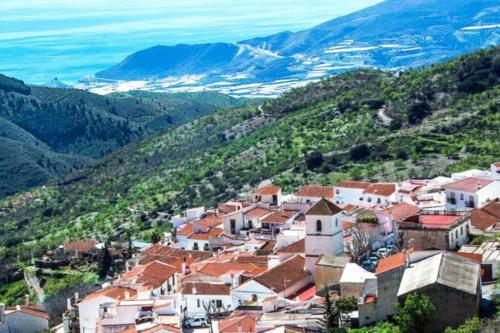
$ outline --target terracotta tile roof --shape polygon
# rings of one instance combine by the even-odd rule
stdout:
[[[251,218],[260,218],[269,214],[273,212],[272,211],[267,209],[261,208],[255,208],[245,213],[245,215]]]
[[[219,277],[232,271],[244,271],[248,275],[254,276],[263,272],[268,268],[248,263],[206,263],[196,271],[215,277]]]
[[[123,274],[120,280],[129,282],[133,283],[149,285],[154,288],[158,288],[177,272],[177,268],[175,267],[159,261],[154,261],[144,265],[138,266],[134,268],[127,273]]]
[[[215,283],[193,282],[189,282],[184,285],[182,289],[182,294],[187,295],[230,295],[230,288],[226,284],[220,283]],[[195,289],[195,293],[194,290],[192,290]]]
[[[139,264],[143,265],[153,261],[159,261],[170,265],[176,267],[178,272],[182,272],[182,266],[184,262],[189,266],[197,262],[208,259],[213,256],[209,252],[201,251],[189,251],[181,249],[173,248],[166,246],[158,245],[154,245],[147,250],[143,252],[146,255],[139,262]]]
[[[188,223],[181,227],[183,228],[178,229],[177,234],[177,236],[183,236],[187,237],[191,236],[194,232],[194,227],[193,223]]]
[[[306,212],[305,215],[309,215],[328,216],[334,215],[342,211],[342,209],[335,204],[330,201],[329,201],[324,198],[323,198],[319,201]]]
[[[38,306],[34,304],[29,304],[31,305],[21,305],[19,310],[17,307],[6,307],[5,310],[5,315],[19,311],[25,314],[42,318],[48,320],[49,320],[49,314],[44,310],[42,306]]]
[[[300,188],[295,194],[296,196],[309,197],[313,197],[320,198],[324,197],[326,198],[333,199],[334,195],[334,191],[333,187],[328,186],[314,185],[305,185]]]
[[[97,243],[95,240],[81,240],[83,241],[78,241],[66,243],[63,246],[64,250],[69,251],[74,251],[87,252],[93,249]]]
[[[278,253],[297,253],[297,254],[306,252],[305,251],[305,239],[301,239],[288,245],[278,250]]]
[[[445,185],[444,188],[452,190],[461,191],[470,193],[474,193],[476,192],[483,187],[487,186],[493,182],[493,180],[474,177],[470,177],[462,180]]]
[[[223,229],[218,228],[214,228],[209,231],[209,236],[212,237],[217,237],[221,236],[224,231]]]
[[[380,260],[376,269],[375,274],[379,274],[387,272],[400,267],[403,267],[405,263],[405,257],[404,253],[400,252],[387,257]]]
[[[354,210],[356,207],[357,209],[357,206],[352,204],[348,204],[344,206],[343,209],[344,211],[348,212]]]
[[[237,316],[232,316],[225,319],[219,321],[219,333],[239,333],[243,332],[248,333],[256,333],[256,317],[249,315],[235,315]]]
[[[495,225],[500,222],[500,201],[494,201],[489,203],[480,209],[476,209],[472,210],[471,215],[471,222],[473,226],[484,231],[485,230]]]
[[[400,204],[398,204],[382,211],[379,213],[385,216],[389,216],[395,221],[400,221],[412,215],[416,214],[422,210],[418,207],[410,204],[404,203]]]
[[[459,215],[420,215],[419,218],[419,222],[423,225],[430,228],[438,228],[447,229],[456,221],[461,218],[463,217]]]
[[[482,263],[482,254],[469,253],[463,252],[456,252],[455,254],[465,258],[469,259],[478,263]]]
[[[125,295],[128,291],[131,299],[135,298],[137,294],[136,290],[130,288],[118,286],[109,286],[109,287],[99,290],[93,293],[86,296],[83,300],[84,301],[88,301],[97,298],[101,296],[104,296],[118,300],[123,300],[125,299]]]
[[[277,186],[272,185],[268,185],[257,189],[254,193],[254,194],[259,195],[274,195],[278,194],[281,190],[281,188]]]
[[[274,212],[268,215],[261,219],[262,224],[263,223],[276,224],[283,224],[287,222],[291,218],[295,215],[295,212],[281,211],[277,212]]]
[[[189,238],[189,239],[194,240],[209,240],[209,234],[207,231],[206,233],[202,233],[192,234]]]
[[[256,281],[277,293],[279,293],[285,290],[285,285],[288,288],[309,277],[308,273],[304,271],[305,258],[297,255],[292,258],[278,265],[254,278]]]
[[[267,266],[268,260],[267,256],[257,256],[259,255],[251,256],[244,256],[240,255],[235,258],[230,260],[232,261],[230,262],[243,263],[251,263],[255,265],[264,266],[268,267]]]
[[[371,183],[358,181],[354,181],[346,180],[347,181],[342,181],[338,183],[335,187],[348,188],[365,189],[371,185]]]
[[[500,167],[500,162],[497,162],[493,164],[495,167]]]
[[[363,193],[366,194],[372,194],[380,196],[389,196],[395,192],[396,190],[396,186],[395,184],[387,183],[374,183],[376,184],[372,184],[366,188],[365,189]]]
[[[140,333],[154,333],[160,331],[166,331],[169,333],[181,333],[182,331],[179,327],[171,326],[173,325],[161,324],[157,324],[157,325],[148,329],[142,330],[141,329]]]
[[[196,222],[198,224],[203,227],[214,227],[223,223],[223,221],[222,216],[220,216],[216,214],[210,214]]]

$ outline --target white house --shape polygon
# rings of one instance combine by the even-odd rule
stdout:
[[[40,307],[42,306],[32,305],[29,304],[29,296],[24,305],[19,305],[12,307],[6,308],[4,304],[0,304],[0,333],[10,333],[14,332],[31,333],[35,333],[49,328],[49,314]]]
[[[261,304],[263,300],[269,297],[279,297],[286,298],[291,296],[311,282],[311,276],[303,269],[305,262],[304,257],[297,255],[285,261],[258,275],[253,279],[243,283],[230,292],[236,305],[252,303],[253,304]]]
[[[364,189],[361,202],[362,205],[370,207],[377,206],[388,206],[392,203],[397,202],[397,188],[396,184],[392,183],[375,183],[370,185]]]
[[[184,317],[191,317],[206,316],[207,312],[226,312],[233,311],[235,307],[230,292],[229,286],[223,283],[190,282],[187,282],[182,289],[182,305],[183,303],[182,313]]]
[[[96,323],[100,316],[100,309],[103,304],[116,304],[121,300],[135,298],[137,294],[136,290],[129,288],[118,286],[111,286],[95,292],[85,297],[78,305],[80,324],[80,333],[96,333]]]
[[[310,272],[314,272],[316,262],[320,256],[324,254],[339,255],[344,252],[342,223],[340,218],[343,210],[333,203],[323,198],[307,211],[305,215],[306,217],[305,259],[305,269]]]
[[[500,197],[500,181],[483,178],[472,177],[461,180],[445,185],[447,204],[447,210],[454,211],[463,211],[481,207],[488,202]]]
[[[177,268],[160,261],[153,261],[144,265],[140,265],[122,275],[114,284],[125,286],[125,285],[137,287],[141,286],[150,287],[152,296],[164,295],[174,293],[178,282],[176,274],[177,272]]]
[[[342,206],[349,205],[359,205],[363,196],[363,191],[372,184],[358,181],[342,181],[334,186],[335,192],[334,196],[336,204]]]
[[[282,203],[282,191],[280,187],[272,185],[269,185],[259,188],[253,193],[252,200],[255,202],[267,203],[276,206],[280,206]]]

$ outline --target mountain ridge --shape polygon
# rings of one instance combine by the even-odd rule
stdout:
[[[500,38],[500,6],[494,0],[455,0],[444,2],[437,0],[388,0],[371,7],[331,20],[307,30],[296,32],[284,32],[265,37],[260,37],[233,43],[222,43],[164,46],[158,46],[140,51],[129,56],[125,60],[110,68],[96,74],[97,80],[160,80],[166,77],[182,77],[188,75],[198,75],[197,82],[191,85],[171,85],[172,89],[187,89],[201,86],[243,96],[248,93],[248,85],[262,83],[278,85],[274,81],[289,80],[294,81],[277,91],[283,92],[291,86],[300,85],[302,80],[312,80],[343,71],[366,67],[397,69],[427,65],[455,57],[485,47],[498,45]],[[217,53],[216,62],[203,55]]]

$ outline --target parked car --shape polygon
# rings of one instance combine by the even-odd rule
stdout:
[[[196,317],[188,319],[185,323],[185,327],[190,328],[208,327],[208,324],[205,317]]]
[[[389,255],[390,253],[388,249],[384,247],[380,248],[379,248],[376,253],[379,257],[385,257]]]

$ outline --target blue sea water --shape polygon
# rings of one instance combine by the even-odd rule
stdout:
[[[0,0],[0,73],[16,77],[34,84],[45,83],[55,76],[66,83],[73,83],[86,76],[91,75],[120,61],[133,52],[156,45],[171,45],[181,43],[234,42],[255,37],[264,36],[283,31],[298,31],[377,3],[382,0],[305,0],[301,1],[279,0],[88,0]]]

